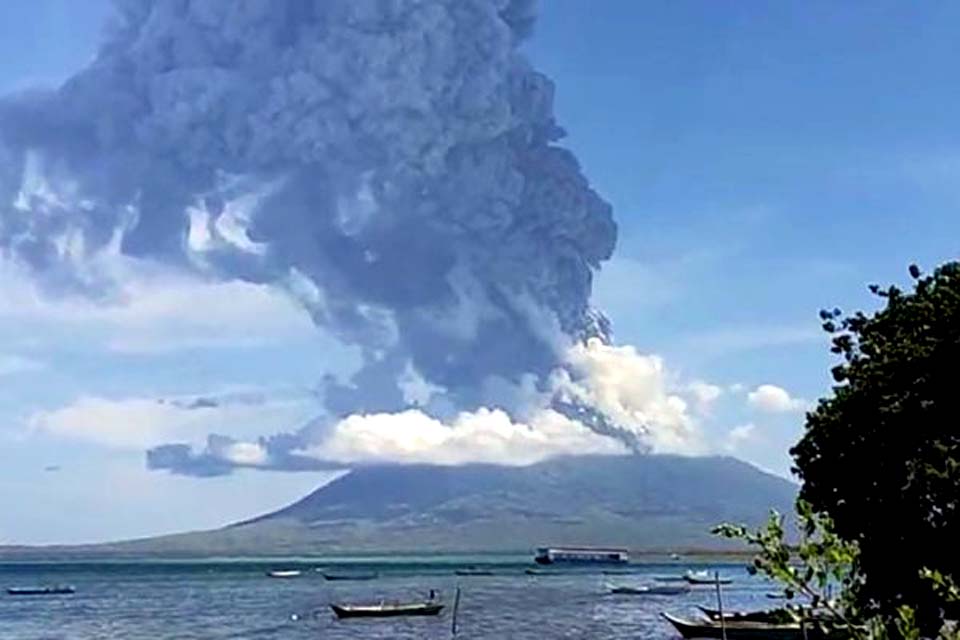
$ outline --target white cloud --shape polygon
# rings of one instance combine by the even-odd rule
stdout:
[[[258,466],[266,464],[269,459],[269,454],[263,446],[257,443],[249,442],[232,442],[225,447],[220,456],[224,459],[234,464],[244,466]]]
[[[172,442],[199,444],[206,442],[208,433],[213,432],[233,437],[253,437],[280,427],[284,428],[304,422],[316,413],[317,408],[309,398],[266,401],[260,403],[244,402],[196,403],[140,397],[113,399],[85,395],[69,405],[54,410],[36,412],[27,420],[32,433],[86,442],[114,449],[137,451]],[[241,442],[223,453],[231,459],[243,460],[245,464],[253,464],[266,454],[252,449],[256,446]]]
[[[756,425],[752,423],[742,424],[731,429],[727,435],[724,447],[728,452],[735,452],[746,442],[752,439],[756,430]]]
[[[46,367],[45,363],[37,360],[16,355],[0,355],[0,376],[5,376],[28,372],[40,371]]]
[[[695,422],[688,412],[687,404],[680,396],[669,393],[667,377],[662,359],[657,356],[639,354],[634,347],[608,345],[593,337],[584,344],[577,343],[569,349],[566,358],[574,373],[573,379],[560,374],[554,378],[558,389],[571,395],[587,405],[595,407],[612,419],[620,426],[641,434],[656,452],[697,453],[703,450],[702,438]]]
[[[724,391],[722,387],[702,381],[695,381],[687,385],[687,390],[693,397],[696,403],[697,409],[700,414],[707,414],[715,402],[720,398]]]
[[[775,385],[766,384],[758,386],[755,390],[748,393],[747,399],[750,406],[761,411],[771,413],[783,413],[804,411],[808,405],[807,401],[798,398],[794,398],[784,389]]]
[[[563,454],[622,454],[626,451],[614,440],[595,434],[583,426],[551,410],[538,411],[526,424],[515,422],[503,411],[482,408],[474,412],[464,412],[446,424],[416,409],[393,414],[351,415],[334,426],[325,440],[303,452],[320,460],[347,463],[374,462],[428,463],[450,465],[479,462],[513,465],[531,464],[552,456]]]
[[[59,336],[75,342],[79,331],[87,342],[118,352],[151,352],[200,347],[241,346],[319,336],[309,316],[296,301],[275,287],[238,281],[216,282],[149,263],[115,256],[103,259],[95,268],[108,284],[104,298],[96,300],[74,294],[46,295],[26,270],[8,261],[0,260],[0,323],[4,326],[27,325],[34,335],[42,333],[54,342]]]

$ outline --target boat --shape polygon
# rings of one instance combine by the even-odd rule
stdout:
[[[800,622],[776,623],[753,621],[731,620],[713,621],[709,620],[693,621],[677,617],[665,612],[661,614],[685,639],[702,639],[725,638],[729,640],[821,640],[827,636],[820,627],[812,624],[802,628]]]
[[[699,571],[697,572],[689,571],[683,576],[687,583],[692,584],[701,585],[706,584],[710,585],[719,584],[723,585],[732,583],[732,579],[727,577],[722,577],[714,575],[710,575],[708,571]]]
[[[757,622],[778,623],[797,622],[798,618],[794,613],[786,609],[779,609],[752,611],[723,611],[721,616],[720,609],[715,609],[698,605],[698,608],[712,621],[719,621],[722,617],[724,621],[734,621]]]
[[[603,570],[601,574],[608,575],[630,575],[635,573],[635,571],[627,569],[622,569],[618,570],[615,569],[611,570]]]
[[[548,572],[540,569],[532,568],[525,569],[525,574],[534,576],[543,575],[547,575]]]
[[[338,618],[379,618],[405,616],[436,616],[445,608],[443,604],[429,602],[388,604],[382,602],[377,604],[330,604],[332,609]]]
[[[485,569],[474,568],[470,567],[472,568],[460,569],[455,570],[455,574],[459,576],[490,576],[494,575],[493,571]]]
[[[267,576],[273,578],[295,578],[301,576],[302,572],[298,570],[272,570],[267,572]]]
[[[682,595],[690,592],[689,586],[685,585],[672,586],[668,585],[652,585],[648,586],[610,586],[611,593],[622,595],[657,595],[661,596]]]
[[[373,580],[377,578],[378,574],[374,572],[358,573],[339,573],[325,572],[321,575],[328,581],[352,581]]]
[[[59,595],[68,595],[76,593],[75,587],[67,585],[54,585],[52,586],[10,587],[7,590],[8,595],[15,596]]]
[[[537,549],[534,560],[540,565],[557,564],[615,564],[620,565],[629,563],[629,554],[626,549],[618,548],[586,547],[542,547]]]
[[[661,576],[653,576],[653,580],[657,582],[667,583],[678,582],[686,582],[686,576],[682,575],[663,575]]]

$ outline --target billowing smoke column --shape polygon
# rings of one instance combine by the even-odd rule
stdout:
[[[297,432],[263,439],[256,467],[313,468],[315,459],[302,455],[340,416],[400,412],[412,406],[402,381],[413,377],[433,389],[419,408],[440,420],[490,405],[517,417],[533,402],[600,433],[616,436],[633,449],[642,448],[642,428],[623,426],[573,394],[558,391],[557,372],[568,378],[564,350],[593,336],[608,341],[606,320],[588,307],[593,272],[615,249],[616,231],[609,206],[589,187],[572,153],[554,144],[564,133],[552,116],[553,85],[517,52],[534,19],[533,0],[118,0],[118,16],[94,62],[56,91],[22,95],[0,102],[0,241],[8,258],[30,265],[50,289],[65,288],[108,296],[110,284],[81,267],[87,257],[107,251],[213,275],[284,287],[301,300],[317,324],[363,349],[364,365],[349,383],[325,380],[322,396],[329,416]],[[228,441],[214,437],[204,452],[172,444],[150,452],[150,465],[198,475],[229,471]]]

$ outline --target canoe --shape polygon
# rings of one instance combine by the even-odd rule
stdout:
[[[444,604],[426,603],[390,604],[383,603],[369,605],[331,604],[330,606],[338,618],[379,618],[405,616],[436,616],[444,609]]]
[[[723,585],[732,583],[732,579],[725,577],[719,577],[712,575],[705,571],[700,572],[687,572],[684,576],[684,580],[690,584],[703,585],[712,585],[719,584]]]
[[[455,570],[455,574],[459,576],[491,576],[495,574],[489,570],[477,569],[458,569],[460,570]]]
[[[773,609],[771,610],[747,611],[724,611],[722,616],[725,621],[735,621],[776,623],[797,622],[797,616],[787,609]],[[719,610],[698,605],[698,608],[712,621],[719,621],[721,617]]]
[[[332,581],[352,581],[373,580],[377,578],[379,574],[370,572],[372,573],[323,573],[325,580]]]
[[[799,623],[774,623],[728,620],[724,619],[723,623],[708,620],[694,621],[684,619],[665,613],[661,614],[685,639],[710,639],[726,637],[727,640],[805,640],[821,640],[826,637],[818,627],[810,625],[804,631]]]
[[[293,578],[301,576],[302,572],[298,570],[273,570],[267,572],[267,576],[273,578]]]
[[[685,585],[679,586],[657,585],[651,586],[610,586],[610,593],[624,595],[640,595],[663,596],[682,595],[690,592],[690,588]]]
[[[11,587],[7,589],[8,595],[15,596],[57,595],[65,595],[74,594],[76,590],[73,586],[64,586],[50,586],[28,587]]]
[[[538,569],[532,568],[528,568],[524,570],[526,574],[535,576],[544,575],[548,575],[550,572]]]
[[[657,582],[669,583],[674,582],[686,582],[686,576],[682,575],[662,575],[660,576],[653,576],[653,580]]]

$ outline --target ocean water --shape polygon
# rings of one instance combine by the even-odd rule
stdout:
[[[547,576],[526,576],[523,569],[532,566],[527,557],[438,557],[415,558],[293,559],[269,561],[60,563],[0,563],[0,636],[3,640],[170,639],[182,640],[273,639],[451,639],[454,594],[461,589],[457,639],[537,640],[554,638],[659,639],[679,637],[659,615],[661,611],[696,614],[695,605],[716,606],[715,586],[695,587],[690,594],[678,596],[625,596],[609,594],[609,584],[649,584],[654,576],[677,575],[688,569],[715,569],[735,580],[722,588],[723,605],[728,609],[763,608],[773,605],[765,594],[773,589],[763,578],[748,576],[743,564],[715,565],[668,564],[630,566],[631,575],[605,575],[600,568],[563,570]],[[439,617],[338,621],[331,612],[330,602],[421,601],[432,588],[447,606]],[[7,596],[7,587],[71,583],[77,590],[73,596]],[[326,581],[321,572],[377,571],[380,577],[372,581]],[[300,569],[304,575],[291,579],[267,578],[270,569]],[[455,569],[473,566],[494,571],[493,576],[456,576]]]

